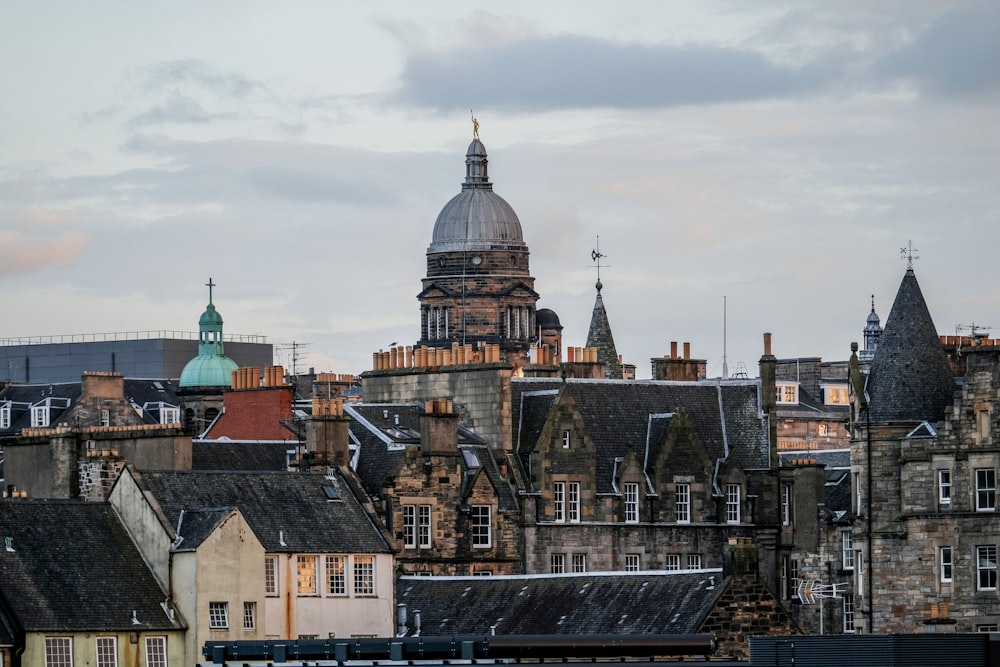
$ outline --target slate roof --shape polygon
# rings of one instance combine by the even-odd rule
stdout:
[[[881,423],[896,421],[921,421],[938,422],[943,419],[946,406],[951,403],[957,385],[925,301],[912,269],[908,269],[904,275],[879,341],[866,384],[869,417],[872,422]]]
[[[555,409],[550,396],[530,396],[531,389],[559,388],[573,398],[596,448],[596,472],[599,493],[613,493],[614,461],[632,450],[639,461],[656,461],[670,422],[665,419],[653,420],[651,429],[649,415],[684,412],[709,456],[717,460],[733,456],[743,469],[766,469],[769,465],[768,418],[761,412],[759,397],[760,385],[758,380],[737,380],[693,382],[627,381],[570,379],[563,383],[557,380],[517,379],[513,382],[520,405],[515,420],[524,416],[529,423],[523,431],[538,432],[538,410],[530,404],[536,401],[550,404],[549,414]],[[537,440],[526,439],[523,432],[518,453],[527,469],[527,458],[537,445]]]
[[[192,444],[192,470],[265,471],[283,471],[288,469],[289,457],[289,445],[285,443],[261,442],[202,441],[194,440]]]
[[[470,634],[489,635],[493,626],[497,635],[542,634],[630,634],[650,633],[673,634],[696,632],[711,608],[723,584],[722,570],[476,577],[432,577],[402,576],[397,583],[397,602],[421,613],[421,634],[428,635]]]
[[[179,551],[193,551],[213,533],[217,527],[231,515],[237,509],[231,505],[227,507],[189,510],[182,511],[177,532],[178,537],[182,538],[174,550]]]
[[[145,471],[136,475],[137,482],[150,492],[164,512],[169,523],[176,529],[182,511],[213,509],[230,506],[238,507],[267,552],[388,553],[389,546],[340,473],[294,472],[200,471]],[[330,501],[325,486],[338,498]]]
[[[601,293],[602,284],[598,281],[596,298],[586,342],[586,347],[592,347],[597,348],[599,362],[605,365],[605,377],[612,379],[622,379],[623,375],[610,324]]]
[[[0,586],[13,614],[27,632],[57,632],[167,630],[182,627],[170,619],[161,605],[166,596],[109,504],[74,501],[54,501],[16,500],[0,502],[0,537],[10,538],[12,551],[0,546]],[[132,623],[133,611],[139,623]]]

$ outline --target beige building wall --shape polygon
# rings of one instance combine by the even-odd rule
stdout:
[[[72,647],[73,664],[79,666],[95,665],[98,639],[111,637],[115,639],[119,667],[144,667],[146,663],[146,647],[148,638],[165,641],[167,660],[169,666],[194,664],[185,657],[184,631],[174,630],[169,631],[60,633],[27,633],[25,639],[26,648],[20,663],[23,667],[46,667],[46,638],[70,638]]]

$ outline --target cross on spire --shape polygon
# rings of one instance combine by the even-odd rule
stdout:
[[[209,289],[209,302],[210,306],[213,302],[212,290],[214,286],[218,286],[213,281],[210,276],[209,282],[205,284]]]
[[[907,260],[907,271],[913,271],[913,261],[920,258],[915,254],[919,250],[913,247],[912,241],[908,241],[908,245],[900,249],[900,254],[902,258]]]
[[[596,238],[596,249],[592,250],[591,256],[596,265],[597,275],[597,279],[596,288],[599,293],[603,286],[600,279],[601,259],[607,257],[600,252],[599,243],[599,234]]]

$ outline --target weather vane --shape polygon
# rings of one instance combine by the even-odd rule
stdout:
[[[207,285],[205,286],[209,287],[209,303],[212,304],[213,302],[212,290],[214,286],[218,286],[213,281],[211,277],[210,276],[209,282],[205,284]]]
[[[599,292],[602,288],[602,284],[600,278],[601,260],[607,256],[600,252],[599,241],[599,234],[596,237],[596,249],[592,250],[591,256],[596,265],[597,273],[597,282],[596,287]],[[608,265],[604,264],[606,268]]]
[[[472,120],[474,131],[474,139],[479,141],[478,129],[479,131],[479,123],[474,114],[473,110],[470,109],[470,115]]]
[[[908,246],[900,249],[900,254],[902,258],[907,260],[907,271],[913,271],[913,260],[919,259],[919,256],[914,254],[918,249],[913,248],[912,241],[908,241]]]

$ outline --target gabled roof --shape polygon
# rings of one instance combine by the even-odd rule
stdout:
[[[166,630],[182,627],[170,619],[161,604],[166,596],[109,504],[88,502],[16,500],[0,502],[0,538],[10,538],[10,548],[0,544],[0,586],[13,614],[27,632],[131,631]]]
[[[875,423],[899,421],[924,421],[937,422],[943,419],[946,406],[951,403],[955,388],[955,380],[925,301],[912,269],[908,269],[904,275],[879,341],[866,384],[868,418]]]
[[[146,471],[136,474],[136,481],[150,492],[176,531],[182,511],[213,509],[230,506],[238,507],[267,552],[372,553],[389,552],[389,546],[343,477],[335,470],[326,474],[313,472],[247,472]]]
[[[421,633],[427,635],[474,634],[488,635],[495,629],[497,635],[541,634],[626,634],[655,633],[668,634],[697,632],[723,584],[722,570],[698,570],[693,571],[475,577],[401,577],[397,584],[397,602],[421,613]]]
[[[212,534],[219,525],[238,510],[232,506],[227,507],[186,510],[182,511],[177,530],[177,540],[173,549],[177,551],[193,551]]]
[[[669,426],[666,420],[650,419],[650,415],[684,412],[694,432],[710,457],[720,461],[732,455],[743,469],[766,469],[769,465],[768,418],[761,412],[759,396],[760,386],[758,380],[739,380],[692,382],[626,381],[569,379],[564,383],[558,380],[517,379],[512,382],[517,399],[523,394],[523,405],[530,405],[534,400],[525,392],[556,388],[571,396],[586,425],[587,432],[597,449],[595,461],[599,493],[613,493],[614,462],[632,451],[639,461],[655,461]],[[519,453],[526,468],[527,457],[539,444],[527,438],[522,430]],[[515,425],[523,415],[537,424],[537,418],[517,407]],[[549,415],[557,409],[553,402]],[[544,395],[537,398],[541,402],[547,399]],[[539,430],[534,426],[527,431]]]

